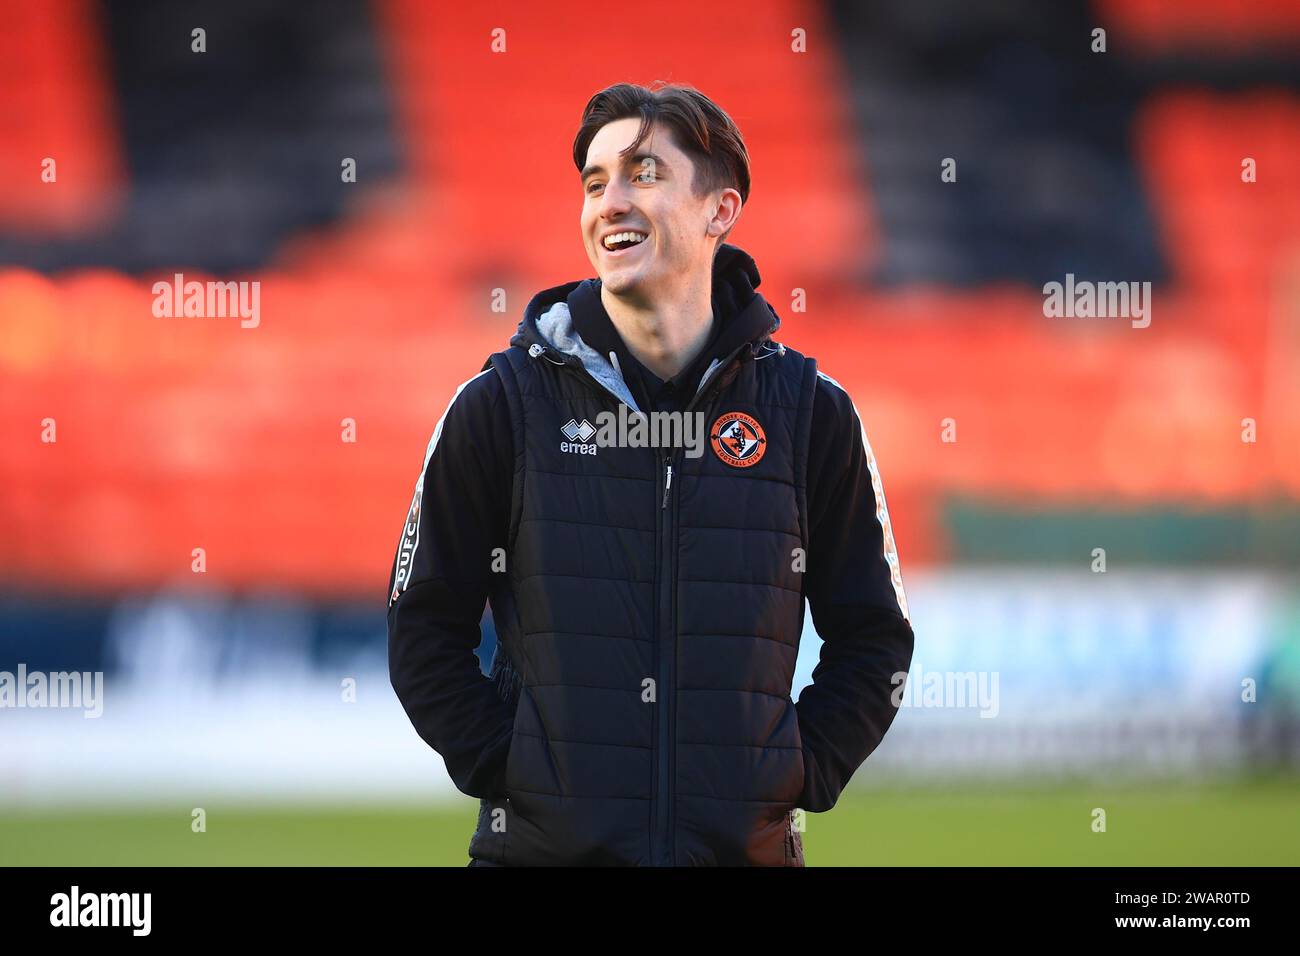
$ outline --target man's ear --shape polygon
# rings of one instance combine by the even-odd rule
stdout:
[[[743,204],[739,193],[736,189],[728,187],[721,191],[714,206],[714,215],[708,222],[707,234],[712,237],[723,237],[733,229],[741,213]]]

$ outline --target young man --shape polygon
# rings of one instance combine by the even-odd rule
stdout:
[[[780,320],[756,289],[760,277],[751,257],[724,242],[749,196],[749,163],[742,137],[726,114],[696,90],[618,84],[590,99],[573,147],[582,189],[581,236],[598,278],[568,283],[535,295],[509,344],[455,392],[431,439],[390,578],[389,649],[392,684],[419,735],[443,757],[456,787],[481,801],[470,865],[804,865],[793,810],[827,811],[895,718],[893,674],[909,670],[914,641],[879,474],[852,399],[813,360],[771,340]],[[813,682],[793,704],[790,694],[807,597],[823,647]],[[677,444],[651,446],[610,424],[628,413],[678,413]],[[474,655],[485,598],[490,600],[499,639],[489,680]],[[706,428],[688,445],[692,419]]]

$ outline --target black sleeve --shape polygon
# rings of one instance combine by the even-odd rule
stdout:
[[[897,713],[893,700],[897,675],[910,669],[914,641],[880,476],[862,425],[848,393],[830,378],[819,374],[814,404],[808,487],[809,537],[805,585],[815,628],[823,643],[811,686],[803,688],[796,705],[805,759],[805,783],[798,806],[814,813],[832,808],[852,775],[881,741]]]
[[[510,512],[513,456],[509,411],[498,374],[490,368],[460,386],[433,432],[389,577],[388,642],[391,684],[420,737],[442,756],[455,786],[470,796],[491,798],[505,791],[505,764],[512,734],[513,713],[481,670],[476,653],[492,569],[493,549],[505,547]]]

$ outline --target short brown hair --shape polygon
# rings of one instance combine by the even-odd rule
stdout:
[[[574,162],[579,171],[583,170],[590,143],[600,129],[609,123],[626,118],[638,117],[642,120],[636,139],[619,154],[626,156],[635,152],[649,134],[653,123],[660,122],[672,132],[675,145],[692,158],[695,167],[692,188],[697,196],[725,187],[735,188],[740,194],[743,203],[747,202],[750,188],[749,156],[739,129],[726,113],[701,92],[689,86],[658,81],[651,88],[627,83],[616,84],[597,93],[587,102],[573,146]]]

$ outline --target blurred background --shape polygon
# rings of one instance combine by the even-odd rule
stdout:
[[[414,732],[387,682],[385,612],[388,573],[428,438],[456,386],[507,343],[532,292],[592,274],[577,232],[581,195],[569,150],[586,99],[612,82],[676,81],[700,87],[739,123],[753,159],[753,194],[730,241],[755,256],[786,343],[812,356],[853,395],[880,463],[917,639],[908,704],[833,811],[806,817],[808,863],[1300,863],[1300,4],[1278,0],[992,0],[752,0],[743,4],[671,0],[629,12],[571,2],[430,4],[419,0],[0,2],[0,672],[103,671],[103,712],[0,707],[0,863],[464,863],[477,811]],[[1153,283],[1152,320],[1045,318],[1044,283],[1076,279]],[[260,282],[260,320],[155,316],[153,284],[184,278]],[[933,677],[983,691],[977,701],[925,696]],[[809,681],[819,642],[807,628],[796,690]],[[480,656],[487,665],[496,639],[487,613]],[[1107,832],[1092,832],[1094,808],[1107,810]]]

